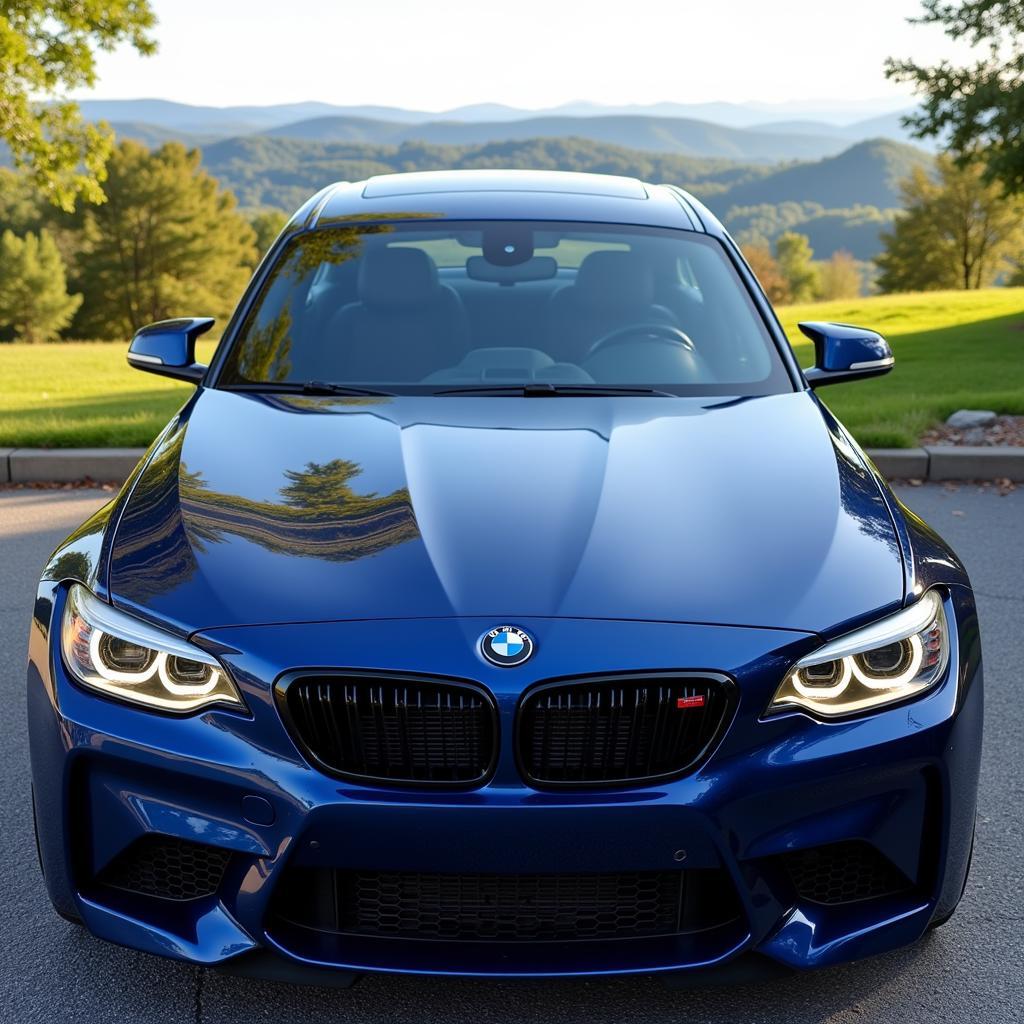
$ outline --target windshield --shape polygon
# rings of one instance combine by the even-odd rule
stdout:
[[[547,390],[554,393],[619,388],[675,394],[748,395],[792,390],[779,354],[747,290],[718,240],[695,232],[588,223],[419,221],[415,223],[363,223],[317,229],[294,237],[277,257],[226,358],[218,382],[221,387],[268,385],[366,388],[398,393]]]

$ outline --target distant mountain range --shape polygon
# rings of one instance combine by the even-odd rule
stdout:
[[[345,107],[315,102],[268,106],[202,107],[150,99],[81,102],[86,118],[109,121],[120,137],[134,138],[153,148],[173,139],[202,149],[204,167],[235,193],[244,209],[272,206],[291,211],[325,183],[405,170],[486,167],[532,167],[633,175],[649,181],[669,181],[690,189],[719,215],[742,242],[772,240],[783,230],[806,232],[820,258],[843,247],[862,260],[873,258],[900,202],[899,183],[916,167],[930,167],[932,157],[925,149],[905,144],[901,110],[892,103],[804,104],[656,104],[645,107],[608,107],[580,102],[539,112],[486,103],[438,113],[373,106]]]
[[[494,104],[477,104],[439,113],[378,106],[340,106],[318,102],[263,106],[203,107],[155,99],[133,100],[85,100],[80,103],[86,118],[120,124],[123,133],[156,141],[161,132],[194,144],[252,133],[323,141],[397,144],[411,140],[455,145],[478,144],[512,138],[579,136],[639,149],[748,160],[808,159],[834,154],[850,143],[876,137],[905,141],[908,137],[900,122],[906,109],[879,109],[880,104],[786,105],[707,103],[613,107],[579,102],[536,112]]]
[[[577,138],[562,139],[540,138],[461,146],[408,143],[400,147],[359,143],[326,143],[267,135],[239,137],[214,143],[203,149],[203,163],[207,170],[235,192],[243,206],[275,205],[288,209],[295,208],[314,191],[333,180],[352,180],[409,169],[426,170],[495,167],[523,168],[534,167],[632,175],[645,180],[666,181],[691,189],[722,217],[732,208],[781,203],[812,203],[834,210],[868,205],[885,211],[900,205],[899,183],[916,167],[929,165],[932,157],[915,147],[882,139],[859,143],[836,155],[815,161],[770,166],[663,153],[648,153]]]
[[[816,135],[733,128],[708,122],[676,117],[657,117],[634,115],[582,117],[552,116],[509,121],[474,122],[438,121],[409,124],[345,116],[318,117],[270,129],[262,133],[268,136],[316,141],[353,142],[396,145],[416,141],[440,145],[478,145],[507,140],[578,137],[644,151],[767,162],[791,159],[812,159],[833,154],[849,144],[849,140],[836,135]]]
[[[905,111],[909,105],[900,99],[836,101],[803,101],[784,103],[682,103],[666,102],[643,105],[610,105],[579,101],[533,110],[494,103],[466,105],[442,111],[427,111],[380,105],[340,105],[314,101],[284,104],[216,107],[185,104],[167,100],[145,99],[83,99],[78,102],[89,119],[138,120],[195,131],[219,130],[221,124],[245,124],[255,130],[320,116],[353,116],[413,123],[446,120],[471,121],[510,121],[543,116],[595,116],[624,115],[678,117],[710,121],[733,127],[748,127],[775,122],[795,120],[827,123],[840,126]]]
[[[792,229],[807,233],[820,257],[844,247],[860,259],[871,259],[879,250],[879,232],[890,226],[893,208],[900,204],[899,183],[916,167],[929,167],[932,157],[917,148],[887,140],[866,141],[822,160],[774,165],[640,151],[582,138],[538,138],[459,146],[409,142],[400,146],[311,141],[268,135],[249,135],[215,142],[203,148],[203,166],[236,194],[244,207],[276,206],[289,211],[298,207],[314,191],[333,180],[355,180],[396,171],[499,167],[560,169],[631,175],[655,182],[671,182],[690,189],[746,241],[757,236],[771,241],[780,231]]]

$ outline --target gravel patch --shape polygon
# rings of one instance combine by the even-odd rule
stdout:
[[[921,438],[921,444],[925,446],[946,445],[953,446],[1024,447],[1024,416],[1000,416],[991,424],[984,427],[957,428],[945,424],[927,431]]]

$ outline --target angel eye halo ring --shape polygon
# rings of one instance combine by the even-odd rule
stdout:
[[[76,680],[84,686],[128,703],[166,712],[186,714],[214,704],[244,709],[245,705],[236,687],[216,658],[195,645],[114,608],[100,600],[81,584],[73,584],[68,593],[61,625],[61,644],[66,666]]]
[[[800,708],[822,717],[835,719],[872,710],[916,696],[935,686],[942,677],[949,659],[949,630],[942,599],[937,590],[927,592],[914,604],[893,615],[831,642],[801,660],[793,667],[777,690],[768,708],[769,712]]]

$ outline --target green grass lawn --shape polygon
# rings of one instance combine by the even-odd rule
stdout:
[[[937,292],[887,296],[780,308],[779,316],[803,366],[813,363],[813,347],[795,326],[802,320],[830,320],[878,329],[891,343],[897,362],[888,376],[821,389],[821,397],[863,445],[873,447],[912,447],[925,429],[960,408],[988,409],[1007,414],[1024,414],[1024,287],[965,292]]]
[[[896,355],[896,368],[887,377],[822,389],[822,397],[865,446],[913,446],[924,429],[959,408],[983,408],[1024,415],[1024,288],[887,296],[782,308],[778,313],[803,365],[810,365],[813,349],[796,328],[798,320],[835,320],[876,328],[890,340]],[[131,369],[125,362],[126,344],[65,343],[42,346],[0,344],[0,447],[142,446],[148,443],[190,393],[189,386]],[[200,358],[209,358],[215,344],[200,343]]]
[[[111,447],[148,445],[194,388],[188,385],[133,369],[126,362],[127,343],[66,342],[47,345],[0,344],[0,447]],[[216,347],[214,343],[200,341],[197,347],[198,358],[208,359]]]

